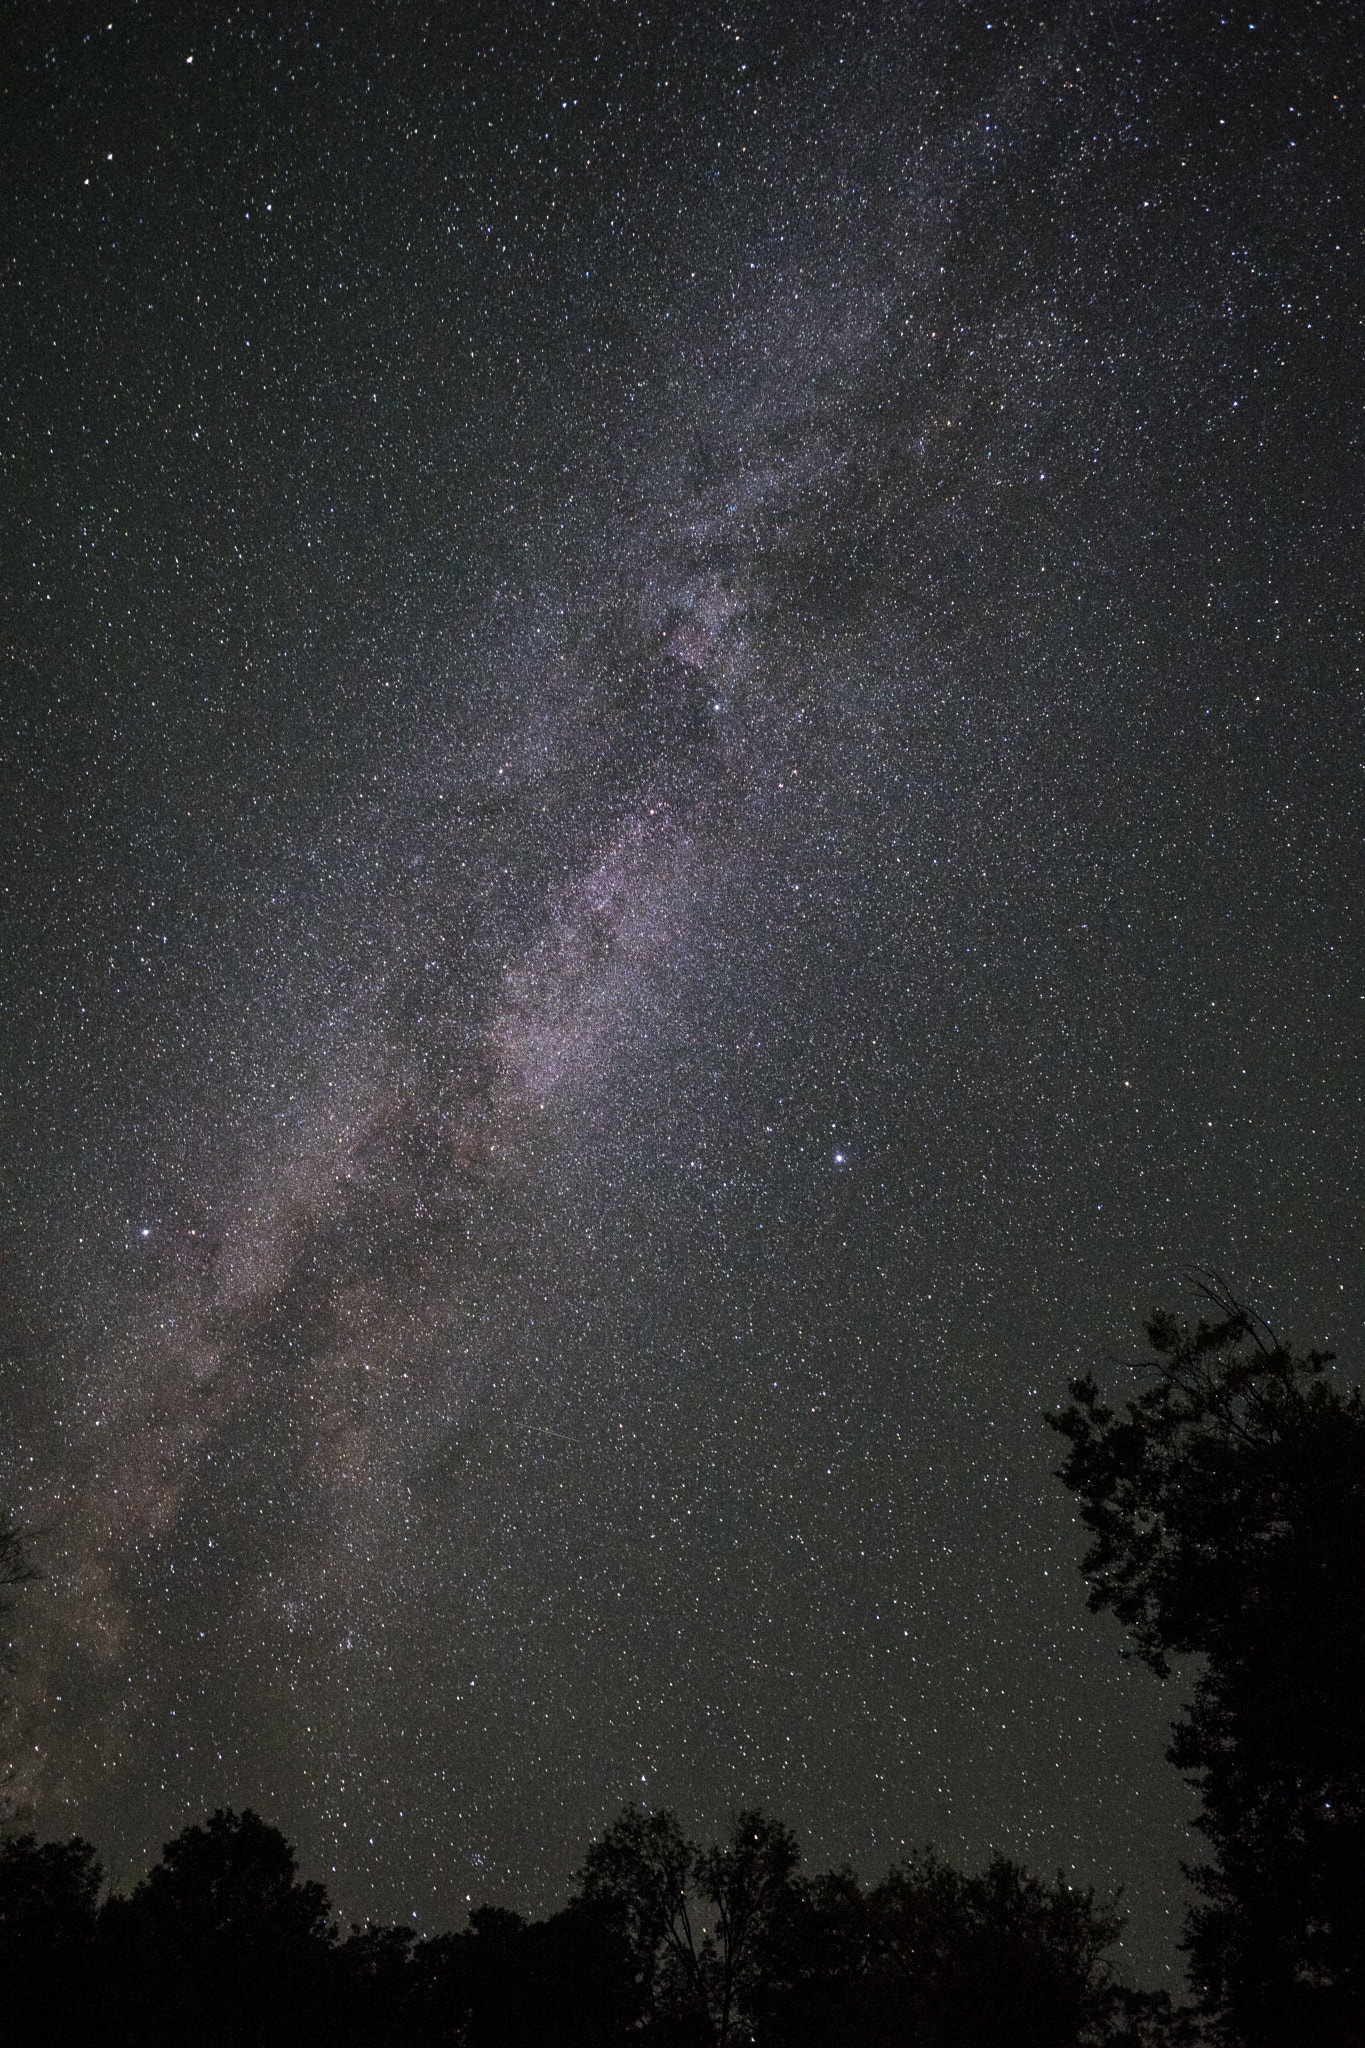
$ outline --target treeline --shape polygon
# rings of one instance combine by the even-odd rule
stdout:
[[[289,1844],[253,1814],[222,1813],[178,1836],[132,1897],[104,1900],[95,1852],[87,1843],[0,1842],[0,2041],[122,2046],[194,2043],[460,2044],[461,2048],[575,2048],[629,2041],[693,2048],[1144,2048],[1197,2037],[1219,2048],[1365,2048],[1365,1400],[1329,1374],[1330,1353],[1294,1351],[1210,1275],[1195,1325],[1155,1316],[1132,1396],[1113,1405],[1091,1375],[1071,1381],[1071,1403],[1047,1418],[1068,1444],[1061,1473],[1091,1539],[1081,1565],[1094,1611],[1112,1611],[1138,1655],[1163,1679],[1194,1658],[1168,1755],[1197,1795],[1206,1860],[1188,1871],[1195,1895],[1183,1938],[1196,2021],[1119,1984],[1107,1959],[1121,1924],[1108,1907],[1001,1860],[969,1878],[926,1853],[865,1888],[848,1871],[805,1877],[791,1833],[759,1811],[738,1815],[728,1841],[705,1849],[684,1839],[674,1816],[629,1809],[587,1854],[570,1905],[542,1922],[482,1907],[464,1931],[418,1942],[406,1928],[335,1931],[323,1887],[298,1880]],[[0,1590],[33,1577],[20,1536],[0,1517]]]
[[[737,1814],[727,1841],[705,1848],[687,1840],[673,1814],[629,1807],[587,1854],[570,1904],[542,1921],[491,1905],[474,1909],[465,1930],[420,1940],[406,1927],[371,1926],[338,1933],[324,1886],[301,1878],[285,1837],[252,1812],[221,1811],[178,1835],[130,1895],[101,1898],[102,1872],[91,1844],[12,1837],[0,1845],[0,2035],[15,2048],[284,2048],[287,2043],[363,2048],[608,2048],[629,2042],[680,2048],[1084,2048],[1149,2048],[1190,2038],[1164,1996],[1121,1986],[1106,1958],[1123,1926],[1119,1915],[1063,1882],[1045,1883],[1002,1858],[971,1878],[926,1852],[866,1888],[847,1870],[804,1876],[794,1835],[759,1810]]]

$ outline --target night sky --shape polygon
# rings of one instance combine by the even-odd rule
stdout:
[[[1291,1336],[1360,1361],[1361,733],[1361,54],[1349,7],[842,5],[150,7],[18,8],[5,26],[4,1323],[0,1503],[33,1530],[43,1576],[11,1620],[8,1810],[44,1833],[90,1835],[121,1885],[206,1808],[250,1804],[284,1828],[346,1916],[459,1926],[467,1897],[547,1910],[624,1799],[673,1806],[702,1833],[758,1800],[796,1828],[817,1867],[850,1857],[867,1877],[924,1841],[972,1868],[997,1851],[1128,1896],[1130,1966],[1157,1982],[1172,1965],[1192,1800],[1162,1756],[1181,1691],[1124,1662],[1116,1624],[1086,1614],[1078,1529],[1043,1420],[1076,1370],[1135,1354],[1153,1306],[1189,1307],[1183,1273],[1215,1267]]]

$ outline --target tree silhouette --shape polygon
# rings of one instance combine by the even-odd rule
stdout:
[[[583,1901],[597,1909],[620,1934],[632,1959],[642,2002],[651,2011],[656,2032],[665,2038],[728,2048],[753,1998],[764,1942],[778,1916],[791,1904],[799,1850],[790,1831],[757,1809],[736,1814],[727,1843],[703,1850],[684,1836],[674,1814],[627,1807],[602,1839],[590,1847],[580,1874]]]
[[[865,1891],[849,1871],[829,1873],[802,1887],[801,1907],[782,1931],[780,1951],[768,1958],[755,2037],[761,2048],[1083,2048],[1138,2048],[1138,2044],[1174,2043],[1183,2037],[1165,1994],[1138,1994],[1120,1985],[1104,1957],[1124,1926],[1123,1917],[1059,1878],[1050,1886],[1000,1857],[977,1877],[963,1875],[929,1851],[895,1867],[881,1883]]]
[[[1168,1754],[1201,1792],[1200,1827],[1214,1854],[1193,1876],[1200,1894],[1184,1936],[1194,1985],[1222,2040],[1252,2048],[1365,2042],[1365,1405],[1326,1376],[1330,1353],[1294,1353],[1215,1277],[1200,1286],[1215,1315],[1190,1327],[1158,1314],[1146,1330],[1154,1355],[1136,1368],[1148,1384],[1117,1413],[1105,1404],[1091,1375],[1071,1382],[1072,1405],[1049,1421],[1071,1444],[1060,1478],[1077,1494],[1092,1540],[1082,1564],[1093,1610],[1112,1609],[1151,1668],[1167,1677],[1172,1656],[1198,1654],[1203,1660]]]
[[[321,1883],[297,1880],[295,1854],[283,1835],[252,1811],[219,1810],[203,1825],[189,1826],[164,1847],[161,1860],[127,1899],[110,1899],[101,1916],[111,2014],[117,2015],[125,2037],[143,2043],[272,2042],[311,2038],[321,2013],[331,1935],[327,1894]]]
[[[426,2005],[435,2003],[425,1998],[429,1983],[415,1967],[417,1938],[412,1928],[380,1925],[352,1926],[349,1937],[331,1952],[328,1989],[328,2032],[331,2048],[349,2048],[349,2043],[364,2044],[364,2048],[387,2048],[387,2044],[427,2039],[421,2027]],[[435,2038],[439,2030],[433,2025],[431,2032]]]
[[[650,1812],[639,1806],[628,1806],[599,1842],[591,1844],[579,1875],[582,1900],[602,1911],[618,1930],[631,1957],[642,2003],[652,2007],[663,1994],[672,2003],[702,2006],[700,1959],[702,1933],[695,1920],[695,1899],[689,1894],[697,1847],[684,1837],[676,1815],[669,1811]]]
[[[38,1845],[32,1835],[0,1844],[0,2038],[30,2048],[377,2048],[690,2048],[1072,2048],[1171,2048],[1183,2040],[1164,1996],[1121,1990],[1103,1958],[1122,1921],[1060,1880],[1050,1887],[1001,1859],[979,1877],[965,1877],[930,1853],[899,1866],[867,1891],[848,1870],[803,1880],[791,1832],[756,1809],[737,1815],[725,1842],[704,1850],[685,1838],[675,1816],[629,1808],[587,1855],[582,1896],[541,1922],[494,1905],[474,1908],[464,1931],[423,1939],[404,1926],[354,1928],[345,1943],[332,1938],[323,1887],[298,1881],[291,1846],[252,1812],[221,1811],[177,1836],[130,1898],[112,1897],[96,1915],[100,1870],[88,1843]]]
[[[0,2036],[38,2048],[43,2044],[65,2044],[79,2038],[93,2016],[95,2001],[97,1902],[103,1875],[93,1846],[79,1838],[40,1845],[31,1833],[0,1841]]]
[[[895,1868],[867,1899],[876,1944],[862,2003],[870,2021],[869,2043],[913,2041],[925,2048],[1061,2048],[1114,2040],[1129,2004],[1103,1959],[1125,1925],[1122,1914],[1096,1904],[1093,1892],[1073,1890],[1061,1875],[1049,1885],[999,1856],[979,1876],[964,1876],[929,1853]]]
[[[467,1930],[418,1945],[413,1952],[403,2028],[393,2037],[404,2042],[457,2041],[461,2048],[612,2048],[638,2037],[643,2014],[633,1957],[605,1916],[582,1900],[538,1923],[504,1908],[484,1906],[472,1910]],[[368,2047],[389,2036],[369,2031],[356,2037]]]
[[[793,1900],[793,1878],[801,1856],[793,1833],[755,1808],[736,1814],[727,1843],[712,1847],[696,1858],[693,1875],[700,1894],[714,1911],[709,1988],[715,2040],[722,2048],[731,2040],[737,2017],[752,2010],[761,1984],[763,1956],[778,1926],[788,1918]]]

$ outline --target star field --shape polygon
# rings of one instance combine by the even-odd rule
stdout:
[[[1129,1351],[1192,1266],[1216,1267],[1292,1335],[1353,1358],[1360,1280],[1359,46],[1340,10],[1096,9],[418,9],[31,11],[8,96],[4,955],[7,968],[2,1503],[35,1530],[43,1577],[15,1612],[6,1740],[10,1811],[43,1830],[93,1837],[120,1884],[205,1807],[250,1804],[283,1827],[347,1916],[458,1925],[469,1897],[546,1908],[623,1799],[671,1804],[700,1829],[759,1799],[798,1829],[812,1858],[877,1872],[915,1843],[974,1866],[996,1851],[1126,1894],[1134,1969],[1172,1970],[1191,1802],[1162,1756],[1177,1703],[1084,1608],[1078,1534],[1041,1418],[1081,1367]]]

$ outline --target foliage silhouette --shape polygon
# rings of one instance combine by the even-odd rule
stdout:
[[[416,2032],[401,2039],[458,2041],[462,2048],[608,2048],[636,2037],[644,2016],[630,1956],[612,1926],[593,1909],[579,1902],[537,1923],[500,1907],[474,1908],[465,1931],[419,1945],[413,1958],[417,1989],[408,2004]]]
[[[33,2044],[64,2043],[80,2035],[93,2018],[95,2000],[97,1911],[102,1872],[93,1846],[75,1836],[65,1843],[40,1844],[30,1832],[0,1840],[0,1993],[4,2037]]]
[[[1365,1412],[1359,1390],[1343,1390],[1326,1375],[1331,1353],[1292,1351],[1213,1275],[1200,1284],[1215,1316],[1189,1327],[1160,1314],[1147,1327],[1153,1356],[1136,1367],[1148,1384],[1118,1412],[1106,1405],[1092,1376],[1071,1382],[1072,1405],[1049,1421],[1071,1445],[1059,1477],[1078,1497],[1092,1539],[1082,1563],[1093,1610],[1112,1609],[1151,1668],[1166,1678],[1174,1656],[1199,1655],[1192,1700],[1176,1723],[1169,1756],[1199,1790],[1211,1862],[1192,1873],[1200,1896],[1185,1930],[1193,1983],[1221,2041],[1243,2048],[1321,2048],[1365,2042]]]
[[[1120,1985],[1103,1958],[1125,1924],[1120,1913],[1097,1905],[1093,1893],[1074,1891],[1061,1876],[1050,1886],[999,1857],[979,1877],[964,1876],[929,1851],[894,1868],[882,1883],[865,1892],[849,1872],[832,1873],[803,1888],[802,1908],[783,1933],[785,1956],[773,1958],[767,1970],[755,2039],[766,2048],[853,2048],[1083,2048],[1083,2044],[1172,2043],[1182,2035],[1164,1995],[1136,1993]]]
[[[790,1907],[800,1851],[791,1832],[756,1808],[736,1814],[727,1843],[704,1850],[684,1837],[675,1815],[631,1806],[588,1852],[580,1876],[583,1900],[603,1913],[634,1959],[635,1980],[643,2002],[676,2040],[729,2048],[744,2010],[751,2004],[754,1974],[764,1941],[775,1921]]]
[[[31,2048],[443,2048],[859,2048],[1170,2048],[1182,2038],[1164,1997],[1122,1991],[1103,1958],[1122,1921],[1061,1881],[1050,1887],[1003,1860],[968,1878],[926,1853],[866,1891],[848,1870],[804,1879],[792,1833],[757,1809],[738,1814],[724,1843],[704,1848],[685,1837],[675,1815],[628,1808],[586,1855],[579,1896],[542,1922],[493,1905],[474,1908],[463,1931],[421,1940],[405,1927],[359,1927],[337,1940],[323,1886],[299,1881],[288,1841],[251,1811],[222,1811],[177,1836],[129,1898],[112,1897],[96,1912],[101,1870],[88,1843],[38,1845],[30,1835],[0,1845],[0,1957],[5,2041]]]
[[[297,1881],[295,1854],[283,1835],[253,1812],[220,1809],[203,1825],[189,1826],[164,1847],[161,1860],[127,1899],[111,1899],[101,1913],[101,1930],[107,2004],[114,2038],[169,2045],[184,2042],[251,2044],[307,2038],[321,2011],[327,1982],[326,1964],[333,1939],[327,1895],[321,1883]]]

